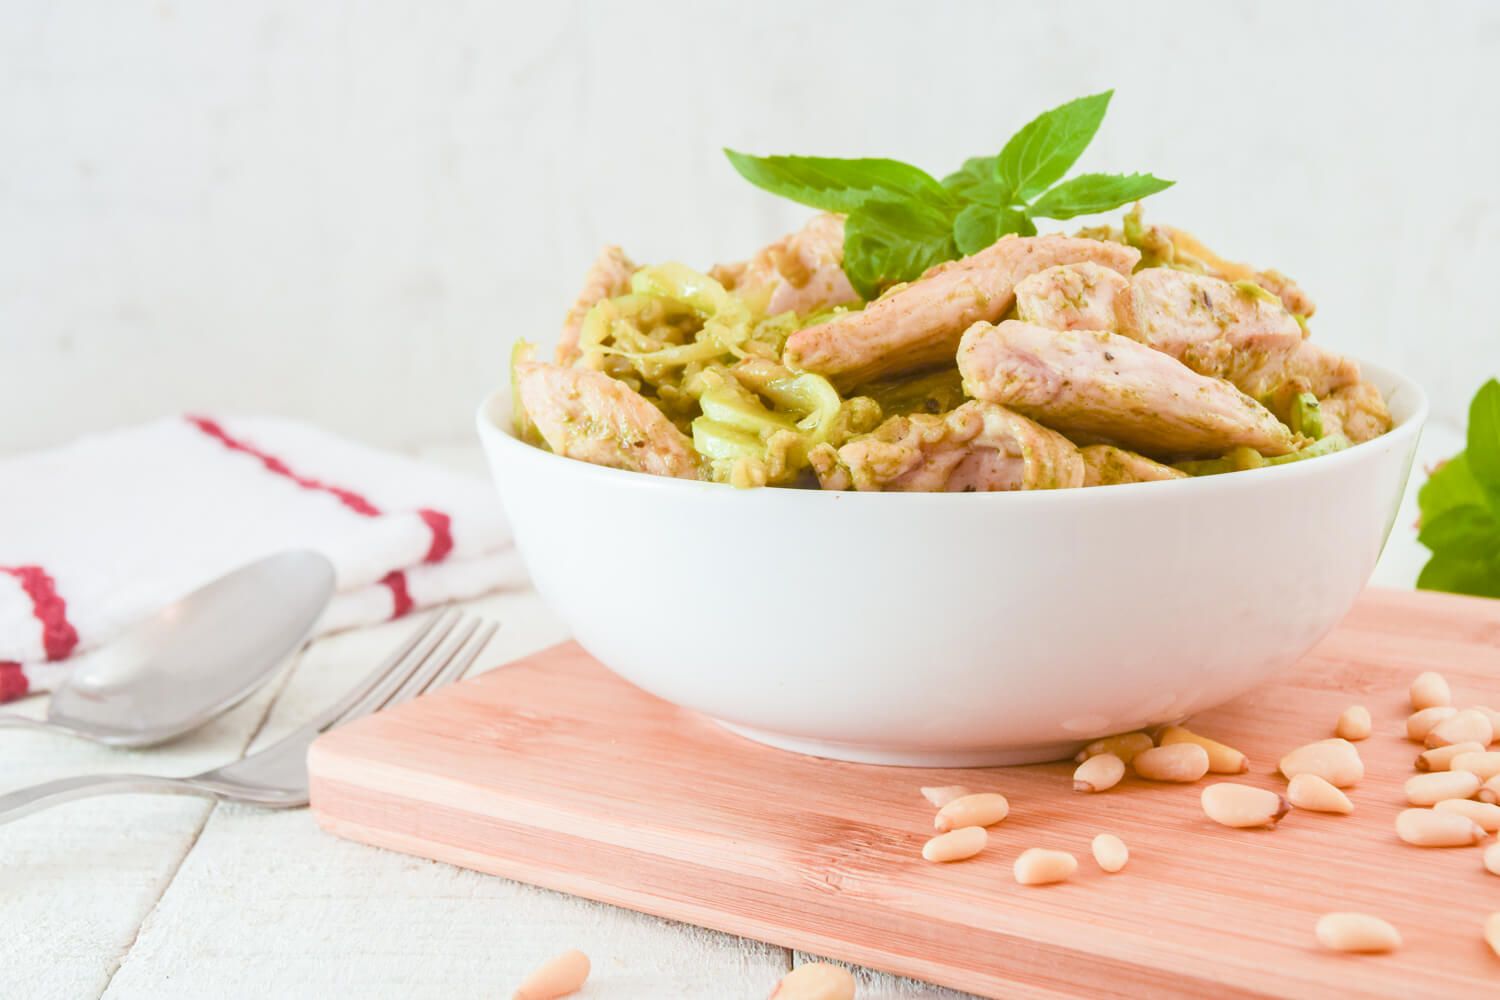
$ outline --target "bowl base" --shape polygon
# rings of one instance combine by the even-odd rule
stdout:
[[[936,768],[964,768],[1029,764],[1068,760],[1084,745],[1084,741],[1073,741],[1014,748],[971,748],[952,750],[883,747],[878,745],[846,743],[801,738],[739,725],[715,719],[715,723],[738,736],[779,749],[805,755],[848,762],[892,766]]]

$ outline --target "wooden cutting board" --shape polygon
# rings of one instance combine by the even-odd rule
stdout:
[[[1133,778],[1106,794],[1072,793],[1069,764],[961,770],[887,768],[817,760],[750,743],[624,684],[573,644],[564,644],[322,737],[310,751],[312,807],[322,827],[339,836],[995,997],[1492,997],[1500,995],[1500,960],[1481,941],[1481,920],[1500,907],[1500,878],[1483,872],[1479,848],[1419,849],[1398,842],[1392,828],[1418,748],[1403,739],[1407,686],[1418,671],[1436,668],[1450,679],[1457,702],[1500,704],[1500,601],[1375,590],[1367,593],[1347,620],[1298,666],[1232,704],[1196,718],[1193,728],[1244,749],[1254,764],[1246,782],[1280,789],[1272,771],[1286,749],[1326,736],[1346,705],[1365,703],[1376,718],[1376,733],[1359,747],[1368,768],[1349,817],[1293,812],[1274,830],[1231,830],[1207,821],[1198,803],[1201,786],[1153,785]],[[1013,809],[979,858],[951,865],[930,865],[918,857],[933,816],[917,787],[957,783],[1005,792]],[[1401,929],[1406,945],[1391,956],[1347,956],[1319,950],[1312,932],[1317,917],[1334,909],[1380,914]],[[1079,873],[1067,884],[1026,888],[1014,883],[1010,864],[1031,845],[1062,848],[1080,857]],[[1122,836],[1133,854],[1125,871],[1107,876],[1091,861],[1089,841],[1103,830]]]

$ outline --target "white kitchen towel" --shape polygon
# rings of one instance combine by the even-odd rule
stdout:
[[[490,485],[284,419],[185,416],[85,437],[65,447],[0,459],[0,701],[49,688],[66,672],[68,658],[87,653],[158,609],[225,572],[277,551],[306,548],[324,553],[335,566],[338,592],[318,626],[319,633],[399,617],[417,608],[476,595],[525,580],[497,499]]]

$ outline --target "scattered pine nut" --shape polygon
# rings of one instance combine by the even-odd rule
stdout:
[[[1091,849],[1094,857],[1100,868],[1107,873],[1116,873],[1124,868],[1129,858],[1128,848],[1120,838],[1111,834],[1099,834],[1091,841]]]
[[[1396,831],[1401,840],[1416,846],[1437,847],[1471,846],[1480,842],[1486,835],[1484,829],[1467,817],[1450,812],[1439,812],[1429,808],[1408,808],[1399,813],[1396,820]]]
[[[920,788],[922,795],[936,808],[940,809],[955,799],[971,794],[971,790],[965,786],[957,785],[950,786],[929,786]]]
[[[1500,803],[1500,776],[1486,780],[1476,796],[1480,801],[1491,803]]]
[[[983,827],[969,826],[943,833],[928,840],[922,848],[922,857],[929,862],[946,863],[968,859],[980,853],[987,845],[987,832]]]
[[[1490,720],[1493,732],[1496,739],[1500,739],[1500,712],[1487,706],[1481,705],[1471,706],[1475,710],[1485,715]]]
[[[552,1000],[570,995],[581,989],[588,977],[591,967],[589,957],[577,949],[565,952],[550,959],[532,971],[512,995],[512,1000]]]
[[[1484,939],[1494,953],[1500,957],[1500,911],[1490,914],[1485,920],[1483,932]]]
[[[1183,743],[1192,743],[1203,747],[1209,758],[1209,772],[1221,774],[1239,774],[1248,771],[1248,761],[1245,754],[1231,747],[1200,735],[1180,726],[1167,726],[1160,734],[1159,745],[1165,746]]]
[[[1079,764],[1090,757],[1106,753],[1110,753],[1120,758],[1128,766],[1137,754],[1152,748],[1155,744],[1151,736],[1144,732],[1138,731],[1102,738],[1089,744],[1074,758]]]
[[[1203,747],[1195,743],[1178,743],[1142,751],[1132,760],[1132,767],[1138,775],[1149,780],[1171,782],[1190,783],[1201,779],[1209,770],[1209,755]]]
[[[1303,810],[1347,815],[1354,810],[1353,804],[1341,790],[1318,775],[1310,773],[1299,773],[1290,779],[1287,791],[1287,798],[1294,807]]]
[[[770,996],[770,1000],[854,1000],[856,985],[854,976],[845,968],[825,963],[810,963],[797,967],[782,978]]]
[[[1023,852],[1014,863],[1013,871],[1016,881],[1023,885],[1041,885],[1065,881],[1077,870],[1077,862],[1073,855],[1064,851],[1036,848],[1030,848]]]
[[[1204,814],[1216,822],[1229,827],[1242,828],[1273,826],[1289,811],[1290,806],[1287,800],[1276,792],[1248,785],[1230,782],[1220,782],[1208,786],[1201,793],[1200,799]]]
[[[1496,875],[1500,875],[1500,842],[1496,842],[1488,846],[1484,851],[1482,858],[1484,866],[1488,872]]]
[[[1485,746],[1476,742],[1469,741],[1423,751],[1416,760],[1416,769],[1423,771],[1443,771],[1450,770],[1452,760],[1460,754],[1483,751]]]
[[[999,823],[1009,814],[1008,800],[1000,793],[973,793],[953,800],[941,808],[934,819],[934,827],[943,833],[965,827],[986,827]]]
[[[1453,798],[1437,802],[1433,807],[1435,810],[1454,813],[1465,816],[1477,824],[1487,833],[1494,833],[1500,830],[1500,805],[1475,801],[1468,799]]]
[[[1105,791],[1117,785],[1123,778],[1125,771],[1125,765],[1121,759],[1112,753],[1104,753],[1089,758],[1079,765],[1073,775],[1074,791],[1093,793]]]
[[[1500,752],[1488,751],[1471,751],[1454,756],[1450,764],[1450,770],[1471,772],[1480,777],[1483,782],[1500,774]]]
[[[1408,719],[1406,725],[1408,739],[1418,742],[1423,742],[1430,731],[1439,722],[1452,717],[1457,714],[1457,709],[1447,706],[1435,706],[1414,712]]]
[[[1385,920],[1365,914],[1349,912],[1328,913],[1318,919],[1315,931],[1318,940],[1324,947],[1337,951],[1360,953],[1383,953],[1395,950],[1403,943],[1399,932]]]
[[[1368,738],[1372,731],[1372,719],[1369,711],[1365,706],[1359,705],[1347,707],[1337,721],[1335,729],[1335,736],[1352,741],[1358,741]]]
[[[1289,779],[1303,773],[1316,774],[1335,786],[1341,788],[1351,787],[1364,777],[1364,766],[1357,750],[1349,741],[1339,738],[1333,738],[1306,745],[1292,751],[1282,758],[1278,765],[1281,773]]]
[[[1409,692],[1411,704],[1414,711],[1420,711],[1429,708],[1451,706],[1452,700],[1450,687],[1443,676],[1435,672],[1428,671],[1421,674],[1411,684]]]
[[[1468,771],[1450,770],[1417,775],[1407,780],[1404,789],[1408,802],[1415,806],[1430,806],[1447,799],[1467,799],[1477,791],[1481,783],[1478,776]]]
[[[1471,741],[1487,745],[1493,740],[1494,732],[1488,716],[1474,709],[1465,709],[1450,717],[1439,721],[1427,734],[1424,741],[1429,748]]]

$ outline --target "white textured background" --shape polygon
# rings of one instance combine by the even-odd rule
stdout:
[[[428,3],[7,0],[0,28],[0,450],[53,443],[81,431],[186,408],[282,411],[390,445],[466,439],[472,405],[499,376],[512,337],[550,338],[597,244],[617,240],[640,258],[703,262],[742,254],[796,222],[801,211],[748,187],[725,164],[718,149],[905,157],[941,175],[967,155],[990,152],[1037,110],[1113,85],[1117,101],[1083,167],[1151,170],[1180,182],[1149,209],[1228,253],[1290,272],[1318,298],[1317,337],[1410,370],[1434,393],[1439,417],[1459,419],[1473,387],[1500,367],[1500,326],[1491,307],[1500,267],[1500,4],[1490,3],[815,3]]]

